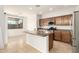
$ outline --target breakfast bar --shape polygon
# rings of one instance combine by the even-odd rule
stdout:
[[[51,48],[53,48],[53,37],[52,39],[53,34],[52,36],[53,32],[51,35],[48,31],[47,33],[38,31],[26,31],[26,43],[30,45],[35,48],[41,52],[46,53],[48,53]]]

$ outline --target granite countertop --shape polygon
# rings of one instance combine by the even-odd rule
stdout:
[[[28,31],[28,30],[23,32],[27,33],[40,36],[44,37],[49,35],[50,34],[49,30],[48,32],[40,31]],[[52,33],[53,33],[53,32],[52,31]]]
[[[57,26],[53,25],[55,26],[46,26],[38,27],[44,30],[47,30],[48,28],[53,27],[57,29],[58,30],[67,30],[71,31],[72,30],[72,26]]]
[[[27,30],[23,32],[27,33],[40,36],[44,37],[50,35],[48,34],[53,33],[53,31],[49,31],[45,29],[42,29],[38,31],[31,31]],[[68,30],[64,29],[66,30],[62,29],[56,29],[59,30],[70,31],[72,30]]]
[[[70,31],[73,29],[56,29],[59,30]]]

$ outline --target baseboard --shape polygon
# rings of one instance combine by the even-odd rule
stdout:
[[[42,51],[34,46],[28,42],[26,42],[26,43],[36,49],[40,52],[42,53]]]

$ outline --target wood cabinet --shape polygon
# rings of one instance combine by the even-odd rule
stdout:
[[[62,34],[61,39],[62,37],[61,41],[68,43],[72,44],[70,43],[72,42],[71,37],[71,32],[67,31],[63,31],[61,32]]]
[[[71,25],[71,21],[72,15],[64,15],[66,16],[55,17],[56,26],[57,25]]]
[[[62,16],[62,24],[64,25],[68,25],[69,24],[68,20],[68,16]]]
[[[69,15],[68,18],[69,25],[72,25],[72,15]]]
[[[53,40],[54,36],[53,38],[53,33],[50,33],[49,36],[49,50],[53,48]]]
[[[71,15],[66,15],[68,16],[62,16],[62,23],[60,24],[65,25],[71,25]]]
[[[40,19],[39,24],[41,26],[47,26],[49,21],[49,19]]]
[[[52,21],[55,25],[55,21],[54,17],[49,18],[51,23]]]
[[[62,21],[61,15],[60,17],[56,17],[54,18],[55,20],[55,24],[57,25],[61,25]]]
[[[61,31],[57,30],[55,30],[54,33],[54,39],[58,41],[62,40],[61,39]]]
[[[54,20],[52,16],[51,18],[47,18],[41,19],[39,21],[39,25],[42,26],[48,26],[49,21],[50,22],[54,22]]]
[[[41,18],[39,21],[39,26],[43,26],[43,20]]]
[[[71,18],[72,20],[72,15],[66,15],[64,16],[60,16],[47,18],[41,19],[39,21],[39,25],[42,26],[48,26],[49,21],[50,22],[53,22],[55,26],[56,25],[71,25],[71,20],[72,22]]]
[[[71,44],[72,42],[71,36],[71,32],[70,31],[62,30],[55,30],[54,33],[54,40],[60,41]]]

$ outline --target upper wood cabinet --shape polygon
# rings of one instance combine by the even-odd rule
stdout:
[[[60,17],[56,17],[54,18],[55,20],[55,24],[57,25],[61,25],[62,21],[61,15]]]
[[[68,17],[69,16],[62,16],[62,24],[64,25],[68,25],[69,24]]]
[[[45,25],[43,26],[47,26],[49,21],[48,19],[44,19],[43,24]]]
[[[68,17],[69,21],[68,19],[69,22],[69,25],[72,25],[72,15],[69,15]]]
[[[49,21],[54,22],[53,18],[43,18],[45,19],[40,19],[39,21],[39,25],[42,26],[48,26],[48,23],[51,22]]]
[[[44,20],[42,19],[40,19],[39,22],[39,26],[43,26],[43,24]]]
[[[55,25],[55,21],[54,17],[49,18],[51,23],[52,21]]]
[[[71,15],[66,15],[68,16],[62,16],[62,25],[71,25]]]
[[[71,25],[71,20],[72,22],[71,18],[72,20],[72,15],[67,15],[63,16],[60,16],[47,18],[41,19],[39,21],[39,25],[42,26],[48,26],[49,21],[50,22],[54,22],[55,25]]]
[[[71,25],[71,15],[64,15],[66,16],[55,17],[56,26],[57,25]]]
[[[49,19],[40,19],[40,26],[47,26],[49,21]]]

